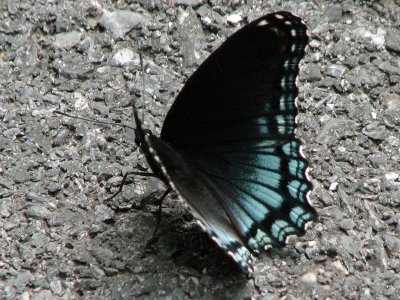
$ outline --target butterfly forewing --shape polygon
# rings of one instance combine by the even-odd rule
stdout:
[[[218,135],[209,136],[215,131],[219,130],[227,135],[231,135],[230,126],[238,126],[243,123],[241,134],[247,133],[251,138],[258,132],[266,132],[265,137],[274,136],[285,134],[293,135],[294,117],[297,113],[294,101],[297,90],[295,83],[295,79],[298,72],[298,62],[304,54],[304,49],[308,41],[305,26],[300,19],[287,12],[280,12],[265,16],[251,23],[239,30],[229,38],[216,50],[209,57],[194,73],[189,79],[178,96],[167,115],[162,129],[161,138],[178,148],[189,147],[198,148],[200,142],[204,144],[208,136],[211,142],[225,137]]]
[[[304,50],[308,42],[306,27],[298,17],[288,12],[277,12],[257,19],[239,30],[229,38],[205,61],[189,79],[168,113],[161,134],[161,138],[151,137],[148,142],[171,185],[192,208],[194,216],[200,221],[207,232],[247,271],[252,269],[250,251],[258,251],[268,245],[283,246],[288,236],[293,234],[304,235],[305,223],[316,219],[316,212],[310,205],[307,198],[311,185],[306,175],[308,164],[301,154],[300,142],[295,136],[297,108],[294,102],[298,92],[295,81],[299,71],[298,63],[304,55]]]

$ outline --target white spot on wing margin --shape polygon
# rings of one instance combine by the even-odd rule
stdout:
[[[265,26],[269,24],[267,20],[262,20],[258,22],[257,26]]]

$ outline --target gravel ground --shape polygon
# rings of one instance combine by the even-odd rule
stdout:
[[[266,299],[340,299],[398,299],[400,287],[400,131],[400,2],[395,0],[375,1],[222,1],[218,0],[132,1],[33,1],[1,0],[0,5],[0,252],[0,299],[248,299],[252,297]],[[185,80],[208,54],[237,28],[261,15],[278,10],[291,10],[305,19],[311,37],[310,46],[303,62],[300,78],[300,126],[298,134],[304,141],[315,188],[311,199],[319,214],[319,219],[302,238],[296,238],[283,250],[270,250],[259,256],[253,280],[244,276],[223,252],[194,223],[189,213],[173,194],[164,203],[159,240],[148,250],[143,249],[155,226],[156,199],[163,191],[163,187],[156,179],[135,177],[129,180],[122,193],[110,206],[103,200],[119,187],[123,173],[134,170],[147,171],[147,166],[135,143],[132,129],[82,121],[51,114],[55,109],[101,120],[133,125],[129,100],[141,92],[138,41],[145,60],[146,78],[146,125],[158,133],[165,114]]]

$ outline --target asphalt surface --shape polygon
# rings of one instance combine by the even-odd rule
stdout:
[[[194,0],[158,1],[22,1],[2,0],[0,7],[0,299],[251,299],[398,299],[400,287],[400,29],[400,1],[210,1]],[[156,200],[163,192],[163,185],[154,178],[131,177],[118,197],[110,203],[104,200],[117,190],[123,175],[129,171],[148,171],[147,163],[135,144],[133,129],[84,121],[52,114],[55,109],[75,115],[132,126],[130,99],[142,94],[138,44],[145,61],[146,78],[145,124],[155,132],[159,132],[166,113],[186,79],[209,53],[237,28],[262,15],[279,10],[289,10],[302,17],[309,28],[310,44],[301,66],[299,85],[300,123],[298,135],[304,142],[304,150],[310,162],[314,188],[311,199],[320,219],[311,226],[304,237],[294,239],[282,250],[269,250],[258,257],[253,280],[243,275],[232,261],[200,230],[183,204],[172,194],[164,203],[158,240],[146,251],[145,246],[155,228]]]

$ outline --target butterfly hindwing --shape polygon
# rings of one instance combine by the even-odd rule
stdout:
[[[267,245],[284,246],[287,236],[293,234],[300,235],[304,234],[304,228],[306,223],[314,219],[315,214],[308,202],[307,195],[311,188],[305,173],[308,164],[302,157],[290,156],[289,148],[299,151],[299,141],[293,140],[287,144],[274,148],[265,148],[261,147],[255,151],[254,150],[226,153],[219,153],[212,156],[192,153],[186,156],[189,163],[202,173],[202,180],[208,183],[216,193],[219,200],[232,214],[237,223],[235,227],[244,242],[251,249],[257,251],[262,249]]]
[[[161,139],[151,135],[146,137],[148,144],[151,145],[150,151],[163,172],[169,181],[171,186],[178,194],[190,206],[193,215],[198,221],[202,228],[229,254],[240,264],[241,268],[247,272],[252,272],[252,256],[250,252],[243,243],[231,223],[222,204],[211,189],[207,185],[204,181],[199,180],[199,172],[189,164],[185,160],[180,153],[176,151]]]

